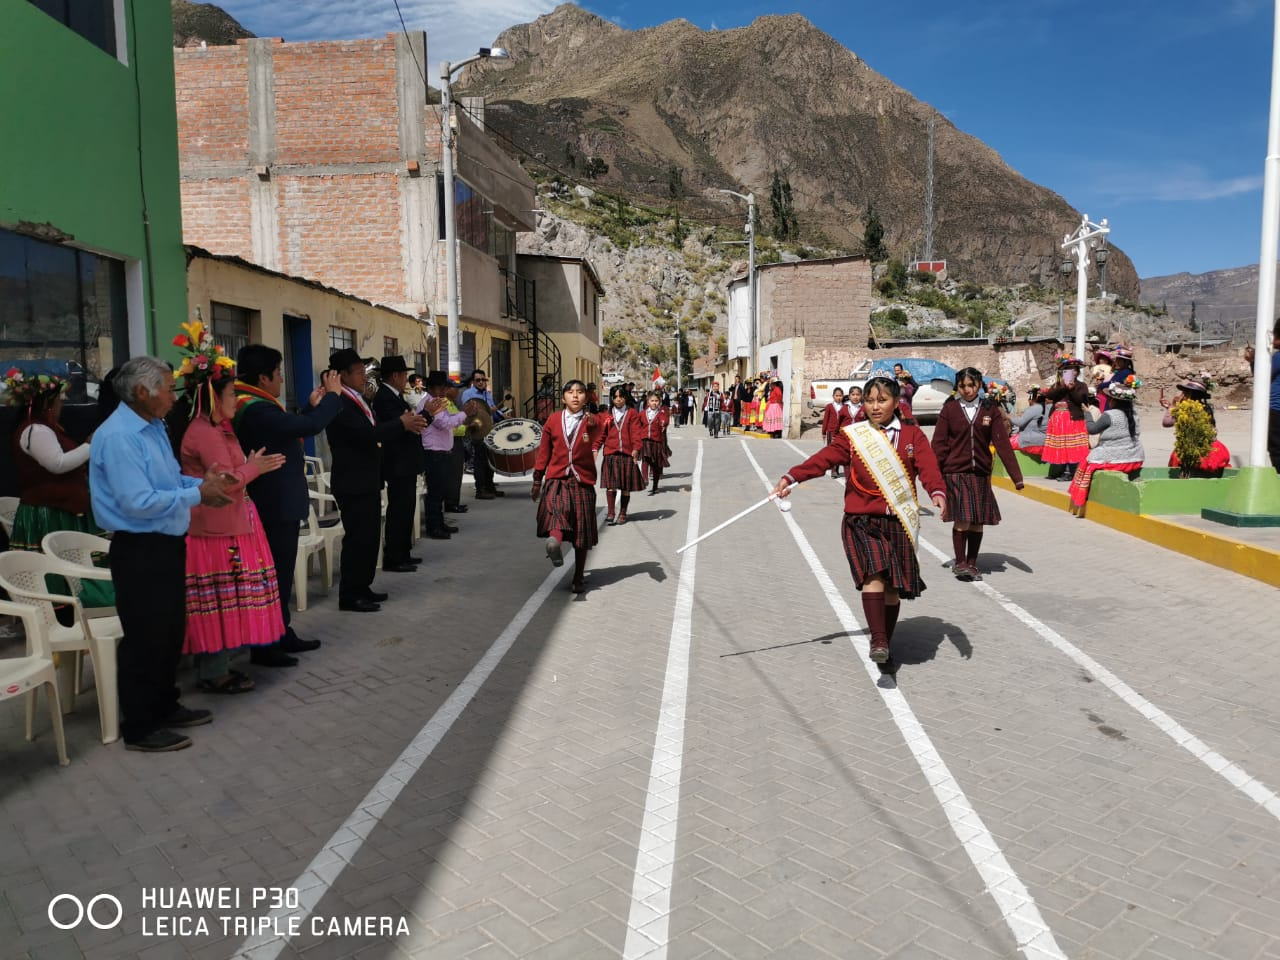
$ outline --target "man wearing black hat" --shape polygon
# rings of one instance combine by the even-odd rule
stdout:
[[[426,394],[419,412],[434,403],[439,408],[432,421],[422,434],[426,482],[426,516],[427,536],[431,539],[449,539],[458,529],[447,524],[444,517],[446,501],[452,494],[455,439],[454,431],[465,423],[467,415],[455,408],[450,411],[449,394],[453,388],[445,371],[432,371],[426,379]]]
[[[387,490],[387,505],[383,546],[383,570],[389,572],[412,572],[421,560],[411,555],[417,477],[422,473],[424,465],[423,450],[419,436],[402,432],[384,442],[382,448],[382,474]],[[397,421],[407,412],[413,412],[413,407],[405,397],[410,369],[402,355],[384,356],[380,365],[380,384],[371,405],[377,420],[381,423]],[[421,413],[427,424],[442,406],[426,405]]]
[[[371,590],[375,573],[381,529],[382,456],[384,448],[406,436],[416,444],[427,420],[405,407],[399,417],[379,422],[363,395],[367,380],[365,361],[352,349],[343,349],[330,356],[329,368],[339,373],[342,386],[342,409],[326,429],[333,462],[330,477],[330,484],[341,514],[344,530],[339,591],[339,610],[374,613],[388,596]],[[412,522],[412,503],[408,519]]]

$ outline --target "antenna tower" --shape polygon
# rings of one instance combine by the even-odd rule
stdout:
[[[925,192],[924,248],[922,260],[927,261],[932,261],[934,257],[934,159],[935,137],[935,120],[931,117],[928,122],[928,142],[927,165]]]

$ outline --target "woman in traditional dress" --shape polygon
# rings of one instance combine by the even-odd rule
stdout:
[[[763,430],[773,438],[781,438],[784,425],[783,416],[783,393],[781,381],[774,380],[769,389],[768,397],[763,424]]]
[[[5,377],[7,403],[20,409],[18,427],[13,440],[19,499],[9,549],[40,552],[43,538],[50,532],[67,531],[101,534],[92,515],[89,486],[89,442],[79,443],[67,434],[60,422],[66,381],[51,375],[27,375],[14,367]],[[114,607],[115,595],[110,580],[81,579],[81,604],[86,607]],[[49,585],[58,593],[66,593],[66,584],[57,583]]]
[[[1130,477],[1142,467],[1145,455],[1140,436],[1140,429],[1135,405],[1137,378],[1129,385],[1112,380],[1101,389],[1108,399],[1108,409],[1087,426],[1089,434],[1098,436],[1098,442],[1076,472],[1070,487],[1070,510],[1073,515],[1083,518],[1094,473],[1099,470],[1111,470],[1121,472]]]
[[[1162,419],[1162,425],[1167,428],[1175,427],[1175,410],[1179,404],[1187,402],[1197,403],[1202,406],[1215,432],[1209,452],[1192,468],[1205,475],[1221,477],[1224,470],[1231,465],[1231,454],[1216,434],[1216,419],[1211,399],[1212,382],[1207,373],[1201,373],[1198,379],[1191,379],[1178,384],[1176,397],[1168,406],[1168,411]],[[1176,450],[1170,454],[1168,466],[1175,469],[1182,466]]]
[[[1042,458],[1046,436],[1047,406],[1040,389],[1037,385],[1030,389],[1028,406],[1018,418],[1011,423],[1017,432],[1011,437],[1011,444],[1015,450],[1032,457]]]
[[[1067,482],[1072,478],[1078,465],[1086,459],[1090,450],[1085,409],[1090,400],[1088,389],[1078,378],[1084,362],[1069,355],[1059,355],[1057,362],[1057,381],[1043,394],[1050,411],[1042,460],[1051,465],[1049,478]]]
[[[231,427],[236,410],[235,364],[221,353],[199,321],[183,326],[187,332],[173,341],[185,356],[179,372],[183,379],[183,396],[169,417],[172,435],[180,438],[177,451],[184,475],[203,478],[211,469],[235,476],[237,482],[225,491],[234,501],[223,508],[193,507],[187,538],[186,563],[187,618],[183,653],[195,654],[199,689],[210,693],[237,694],[254,689],[253,679],[229,667],[230,651],[243,645],[274,645],[285,632],[274,561],[253,501],[245,494],[245,487],[263,473],[281,468],[286,456],[257,450],[246,457]]]

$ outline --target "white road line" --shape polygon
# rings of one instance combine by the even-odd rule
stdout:
[[[1276,818],[1280,820],[1280,797],[1238,765],[1226,759],[1192,734],[1164,711],[1154,705],[1086,653],[982,580],[972,585],[1102,683],[1113,693],[1202,763]],[[921,539],[921,544],[938,559],[945,562],[951,558],[933,545]]]
[[[273,911],[270,915],[273,921],[266,929],[286,931],[290,928],[289,918],[297,917],[296,926],[306,931],[305,922],[380,822],[384,815],[463,712],[539,609],[572,566],[572,547],[565,550],[566,565],[552,571],[524,604],[490,647],[323,847],[303,872],[290,886],[298,892],[298,907]],[[291,938],[288,934],[271,932],[248,938],[240,946],[231,960],[274,960],[285,948]]]
[[[648,791],[638,845],[623,960],[663,960],[667,956],[671,900],[682,769],[697,547],[693,546],[683,554],[675,602],[661,706],[656,728]],[[700,508],[700,477],[704,446],[699,439],[692,479],[686,542],[697,536]]]
[[[1157,707],[1075,645],[984,581],[976,581],[971,584],[1043,639],[1093,676],[1119,698],[1130,706],[1194,757],[1276,818],[1280,820],[1280,796],[1238,765],[1228,760],[1191,733],[1164,711]],[[940,561],[947,562],[953,558],[921,537],[920,544]],[[805,453],[789,441],[784,442],[803,457]]]
[[[962,846],[977,870],[1022,953],[1030,960],[1065,960],[1065,956],[1042,917],[1032,896],[1010,866],[996,841],[968,800],[915,715],[901,691],[878,686],[879,670],[866,655],[866,650],[849,638],[856,655],[886,705]],[[845,632],[851,634],[859,630],[859,624],[791,513],[782,513],[782,517]],[[742,449],[767,489],[772,489],[775,482],[768,478],[750,451],[748,441],[742,440]]]

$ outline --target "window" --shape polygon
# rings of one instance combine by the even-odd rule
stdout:
[[[487,200],[463,181],[455,177],[454,190],[454,205],[456,213],[456,223],[457,239],[485,253],[490,253],[490,225],[492,210]],[[445,238],[443,178],[437,178],[438,202],[437,208],[440,212],[439,234],[440,240]]]
[[[355,330],[336,326],[329,326],[329,346],[330,354],[343,349],[355,349]]]
[[[117,55],[117,45],[114,0],[28,0],[35,6],[112,56]]]
[[[490,255],[497,259],[500,267],[507,270],[511,267],[516,248],[515,233],[495,222],[492,225]]]
[[[424,352],[414,352],[413,357],[413,369],[415,373],[425,376],[428,372],[427,361],[427,354]]]
[[[383,356],[394,356],[400,353],[398,338],[383,336]]]
[[[6,230],[0,230],[0,363],[7,369],[16,362],[27,372],[48,372],[68,376],[80,371],[96,378],[129,356],[127,301],[124,262],[61,245],[50,243]],[[72,375],[72,392],[78,387]]]
[[[461,334],[460,353],[460,368],[462,377],[467,379],[476,366],[476,333],[463,330]],[[439,369],[448,370],[448,328],[442,325],[439,329],[438,337],[439,357]]]
[[[234,359],[238,356],[239,350],[250,342],[251,334],[250,324],[252,312],[244,308],[215,302],[211,302],[211,333],[216,345],[221,346],[224,354]]]

